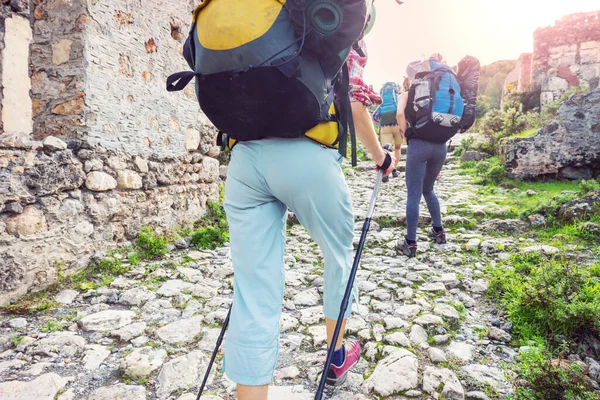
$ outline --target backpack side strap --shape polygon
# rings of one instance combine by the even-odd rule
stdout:
[[[179,72],[171,75],[167,78],[167,82],[166,89],[170,92],[183,90],[190,82],[193,79],[198,76],[201,76],[201,74],[195,72],[189,71],[182,71],[184,72]]]

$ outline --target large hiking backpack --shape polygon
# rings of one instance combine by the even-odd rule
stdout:
[[[382,126],[389,125],[397,125],[397,120],[396,113],[397,115],[398,95],[398,87],[396,83],[392,82],[386,82],[383,86],[381,90],[381,95],[383,102],[380,107],[379,114],[380,121],[379,122]]]
[[[458,64],[458,70],[457,77],[461,87],[461,95],[465,103],[464,111],[460,123],[460,132],[465,132],[473,125],[476,119],[476,106],[480,73],[480,64],[479,60],[471,56],[465,56]]]
[[[167,91],[182,90],[195,76],[196,80],[196,93],[202,110],[217,129],[238,142],[271,137],[295,138],[305,135],[325,145],[337,148],[345,155],[346,133],[351,115],[348,96],[348,74],[345,62],[351,47],[364,30],[367,19],[366,0],[205,0],[194,9],[190,34],[184,46],[184,56],[194,72],[181,72],[171,75],[167,81]]]
[[[422,63],[412,81],[408,96],[407,106],[405,112],[409,126],[406,133],[407,138],[417,138],[436,143],[444,143],[454,136],[458,131],[464,110],[464,102],[461,96],[461,88],[456,75],[450,67],[438,61],[431,59]]]

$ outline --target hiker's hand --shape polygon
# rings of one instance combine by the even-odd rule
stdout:
[[[382,149],[380,153],[375,158],[376,165],[375,170],[381,170],[385,168],[383,175],[388,177],[396,167],[397,161],[393,153],[389,151]]]

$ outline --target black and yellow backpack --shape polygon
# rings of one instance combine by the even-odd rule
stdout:
[[[245,141],[271,137],[295,138],[305,135],[326,146],[337,148],[345,156],[348,127],[351,122],[348,94],[348,72],[345,62],[351,48],[364,32],[368,17],[367,0],[205,0],[195,8],[190,33],[184,46],[184,56],[193,71],[176,73],[167,78],[167,91],[180,91],[195,77],[196,93],[202,110],[219,131],[226,133],[230,141]]]

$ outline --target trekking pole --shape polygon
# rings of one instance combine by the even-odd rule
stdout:
[[[326,361],[317,392],[315,396],[315,400],[321,400],[323,395],[327,374],[332,358],[340,331],[342,322],[345,314],[353,287],[360,259],[373,214],[377,197],[380,189],[384,171],[379,169],[377,176],[375,185],[366,217],[364,223],[349,279],[341,305],[332,340],[327,352]],[[383,148],[391,152],[391,146],[386,144]]]
[[[209,377],[211,369],[217,354],[222,343],[225,332],[228,326],[232,306],[230,306],[229,310],[224,322],[214,350],[202,383],[196,400],[200,399],[206,383]]]

